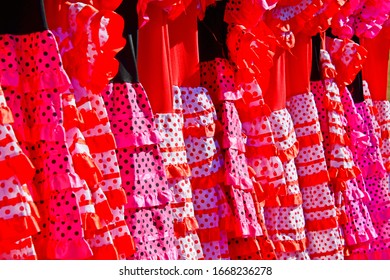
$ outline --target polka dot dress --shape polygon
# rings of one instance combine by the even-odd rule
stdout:
[[[122,183],[117,156],[115,152],[116,146],[115,141],[102,95],[96,95],[87,90],[79,85],[78,81],[73,79],[72,84],[74,88],[74,94],[77,108],[84,122],[80,125],[80,129],[90,152],[92,159],[101,173],[102,178],[99,185],[107,199],[113,218],[109,221],[104,221],[102,229],[97,232],[94,240],[89,240],[94,247],[102,247],[102,250],[107,250],[111,241],[110,235],[119,258],[122,259],[129,257],[135,252],[135,246],[131,234],[124,220],[124,205],[126,202],[126,195],[122,187]],[[108,228],[109,232],[105,232]]]
[[[18,145],[12,128],[13,118],[12,113],[6,102],[3,92],[0,87],[0,171],[1,169],[0,179],[0,260],[32,260],[37,258],[31,236],[36,234],[40,230],[38,224],[39,214],[28,190],[26,183],[30,183],[34,173],[34,168],[31,163]]]
[[[181,110],[181,101],[178,93],[180,88],[173,87],[174,94],[176,113],[156,114],[155,119],[156,126],[163,140],[159,145],[168,179],[168,185],[173,195],[173,200],[171,204],[176,241],[176,247],[178,251],[178,256],[180,260],[195,260],[204,259],[203,252],[199,238],[197,234],[198,223],[195,217],[192,199],[192,193],[191,184],[189,178],[191,174],[190,168],[187,162],[187,158],[183,134],[183,118]]]
[[[180,96],[182,101],[184,122],[184,138],[187,155],[187,160],[191,170],[191,183],[193,191],[193,201],[195,214],[199,227],[198,233],[202,246],[205,259],[210,260],[230,258],[228,249],[227,232],[232,213],[227,201],[223,186],[223,157],[221,149],[218,142],[214,139],[217,116],[213,103],[205,88],[180,88]]]
[[[70,93],[62,95],[62,100],[64,116],[64,127],[66,131],[66,140],[75,166],[75,170],[81,178],[85,181],[85,185],[90,189],[90,194],[79,194],[79,200],[84,206],[85,211],[84,215],[90,215],[100,224],[99,229],[95,229],[94,232],[90,232],[87,240],[90,245],[93,252],[93,259],[118,259],[118,253],[113,242],[112,236],[107,225],[113,221],[113,216],[106,196],[100,186],[103,177],[101,172],[92,158],[84,137],[79,128],[84,122],[76,106],[74,95]],[[96,211],[96,216],[92,213],[88,214],[92,208],[91,205],[93,205]]]
[[[370,249],[367,253],[369,259],[389,259],[389,251],[390,245],[388,241],[390,236],[389,227],[390,219],[389,212],[390,201],[389,188],[389,177],[384,166],[382,156],[379,147],[379,139],[376,132],[379,126],[376,120],[372,110],[369,110],[372,104],[367,83],[363,83],[365,101],[361,103],[355,104],[357,111],[362,117],[364,121],[361,125],[361,131],[369,136],[369,145],[359,151],[358,162],[362,169],[362,173],[365,181],[366,187],[371,199],[367,204],[375,229],[378,234],[378,238],[374,240]]]
[[[295,161],[298,174],[299,185],[302,195],[306,232],[308,243],[307,249],[311,259],[334,260],[343,259],[343,245],[341,241],[341,235],[338,226],[338,220],[334,197],[328,185],[329,178],[322,142],[322,136],[317,111],[315,104],[313,93],[306,93],[291,97],[287,103],[288,110],[293,120],[296,134],[300,149]]]
[[[157,130],[149,102],[143,89],[140,84],[118,83],[108,84],[103,95],[117,145],[118,163],[122,180],[122,185],[126,193],[127,201],[125,208],[125,219],[136,244],[136,252],[129,259],[177,259],[177,250],[175,244],[172,210],[170,206],[173,195],[167,183],[167,178],[160,149],[158,145],[161,140]]]
[[[323,82],[316,82],[311,85],[319,115],[324,139],[324,145],[328,168],[335,199],[336,206],[340,212],[339,217],[339,224],[343,231],[343,235],[347,250],[356,250],[365,246],[377,236],[370,217],[366,204],[366,197],[360,176],[360,170],[354,161],[353,154],[349,147],[350,141],[347,134],[346,127],[347,120],[344,116],[344,107],[342,103],[339,89],[332,78],[325,77]],[[329,74],[334,67],[327,52],[321,49],[321,59],[322,67],[327,69]]]
[[[40,224],[41,232],[33,238],[38,257],[44,259],[85,259],[92,256],[92,251],[85,239],[88,229],[94,230],[100,227],[95,218],[95,208],[89,202],[85,205],[80,204],[84,194],[87,201],[91,194],[74,171],[72,158],[66,145],[61,102],[62,95],[69,86],[69,81],[63,70],[55,39],[51,32],[45,31],[27,35],[15,36],[10,36],[0,42],[16,50],[11,52],[14,56],[7,66],[14,69],[17,79],[6,83],[4,91],[7,102],[10,108],[15,108],[15,133],[22,147],[36,168],[36,172],[33,181],[33,195],[41,216]],[[23,52],[30,51],[30,56]]]
[[[385,100],[387,101],[373,101],[377,112],[378,112],[375,116],[380,128],[381,142],[380,148],[385,168],[386,168],[387,172],[390,172],[390,105],[389,101]]]

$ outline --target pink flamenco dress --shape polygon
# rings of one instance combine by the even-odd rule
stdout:
[[[226,49],[226,40],[227,26],[224,21],[228,1],[218,1],[213,5],[208,6],[202,20],[198,23],[201,83],[208,91],[216,108],[217,116],[220,121],[217,125],[217,139],[221,144],[221,148],[224,158],[223,187],[232,212],[231,225],[228,233],[229,253],[231,259],[249,260],[260,259],[275,259],[274,248],[271,241],[267,237],[263,219],[261,205],[257,197],[255,188],[254,173],[250,171],[245,153],[247,137],[244,133],[236,106],[237,101],[242,99],[242,90],[236,89],[234,67],[228,60]]]
[[[16,138],[24,152],[30,159],[36,170],[30,186],[32,197],[36,202],[41,218],[39,222],[40,233],[34,236],[34,245],[39,259],[89,259],[93,254],[87,240],[101,225],[95,208],[91,201],[91,192],[84,181],[77,174],[74,169],[73,161],[66,143],[63,110],[61,99],[70,86],[69,80],[62,66],[62,62],[59,56],[57,43],[54,36],[47,28],[42,1],[33,1],[22,8],[15,2],[7,4],[6,10],[10,14],[9,21],[6,26],[10,27],[10,34],[4,36],[3,45],[8,57],[3,59],[2,69],[8,68],[7,75],[2,77],[2,84],[8,105],[14,113],[14,126]],[[24,23],[15,25],[13,21]]]
[[[81,178],[85,180],[92,193],[91,199],[100,218],[100,225],[93,235],[89,236],[88,240],[93,252],[92,259],[124,259],[132,255],[135,250],[134,242],[124,218],[124,205],[126,201],[126,196],[121,184],[121,179],[118,162],[115,152],[116,144],[112,131],[104,101],[100,93],[117,71],[117,62],[114,58],[115,54],[123,47],[124,41],[120,33],[123,28],[123,21],[121,17],[112,11],[121,3],[117,1],[111,3],[97,2],[92,6],[86,3],[78,2],[73,3],[61,1],[51,1],[46,3],[46,7],[49,23],[59,43],[59,49],[64,61],[64,67],[71,80],[72,84],[69,90],[63,98],[66,134],[68,144],[75,162],[75,167]]]
[[[12,111],[7,105],[4,95],[0,86],[0,192],[0,260],[33,260],[37,259],[32,237],[40,231],[38,223],[40,217],[36,206],[32,199],[28,186],[30,184],[35,172],[34,167],[31,162],[23,152],[19,146],[12,127],[14,121]],[[4,43],[3,39],[5,35],[0,35],[0,44]],[[0,75],[0,81],[2,79],[3,70]]]
[[[339,213],[339,224],[342,231],[345,244],[344,256],[348,258],[363,248],[368,248],[373,240],[377,237],[367,206],[368,195],[365,189],[364,183],[359,166],[355,160],[354,154],[350,147],[351,139],[348,135],[348,120],[345,116],[345,109],[341,97],[346,89],[345,85],[351,82],[361,68],[361,62],[364,57],[365,51],[353,42],[349,40],[332,39],[327,37],[326,41],[329,52],[321,48],[322,40],[318,44],[315,59],[319,61],[320,73],[320,81],[312,81],[311,86],[314,93],[324,139],[325,154],[329,171],[331,185]],[[335,60],[337,52],[338,58],[349,56],[353,59]]]

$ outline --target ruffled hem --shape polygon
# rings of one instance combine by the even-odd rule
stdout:
[[[307,248],[307,238],[300,240],[287,240],[279,241],[281,240],[273,241],[273,243],[275,247],[275,251],[278,252],[286,253],[293,252],[304,252]]]
[[[85,180],[88,186],[92,191],[96,188],[97,184],[103,180],[103,176],[100,170],[97,166],[96,164],[91,157],[86,154],[75,154],[72,158],[75,171],[79,176],[80,178]]]
[[[7,106],[2,105],[0,108],[0,125],[10,124],[14,123],[14,120],[11,109]]]
[[[29,159],[25,154],[20,154],[9,159],[9,157],[2,161],[0,161],[0,180],[6,180],[15,175],[19,180],[22,185],[32,180],[35,174],[35,169],[33,165]]]
[[[2,229],[0,232],[0,240],[20,240],[20,239],[35,235],[36,233],[41,232],[37,221],[34,217],[30,216],[26,216],[24,217],[16,217],[6,220],[0,218],[0,228]]]
[[[160,192],[147,195],[127,195],[127,203],[124,208],[137,208],[150,207],[168,204],[168,203],[172,201],[173,199],[172,193],[169,191],[160,191]]]
[[[219,184],[223,182],[224,174],[223,170],[219,169],[216,173],[213,173],[207,176],[201,177],[191,177],[190,179],[193,190],[198,189],[203,189],[203,190],[212,188]]]
[[[81,109],[80,108],[79,113],[83,122],[82,122],[79,123],[79,127],[81,131],[85,131],[94,128],[100,124],[102,124],[102,120],[99,118],[97,113],[95,109],[89,110]],[[89,102],[89,100],[86,101]]]
[[[326,95],[325,94],[323,101],[324,107],[329,111],[334,111],[340,113],[340,114],[344,114],[344,109],[343,104],[339,101],[332,99],[330,96]],[[333,94],[330,92],[328,92],[328,94]],[[336,98],[339,99],[339,98],[340,97]]]
[[[91,258],[93,254],[91,249],[87,242],[83,238],[72,240],[57,240],[49,239],[45,247],[47,259],[52,260],[80,260],[87,259]]]
[[[344,146],[350,146],[351,141],[348,135],[349,134],[343,134],[343,135],[330,132],[328,133],[329,139],[329,143],[333,145],[337,145],[336,144]]]
[[[65,131],[69,131],[72,128],[79,127],[82,123],[83,125],[84,121],[80,113],[76,107],[72,105],[67,105],[69,106],[63,106],[63,125],[65,129]],[[64,94],[63,97],[64,99]]]
[[[65,142],[65,131],[63,125],[53,124],[48,123],[46,124],[36,124],[32,127],[28,127],[16,125],[14,126],[17,137],[19,141],[29,143],[33,143],[41,141],[54,142]]]
[[[373,240],[378,237],[375,231],[375,229],[367,229],[363,232],[357,232],[353,234],[344,234],[345,241],[347,246],[352,246],[360,244],[363,244],[369,241]]]
[[[191,232],[192,232],[196,231],[199,227],[198,223],[195,217],[186,217],[181,221],[174,222],[174,230],[176,238],[185,237]]]
[[[218,227],[214,227],[216,228],[198,229],[197,232],[198,236],[201,243],[208,243],[218,241],[220,241],[221,237],[221,229]]]
[[[57,191],[59,192],[63,190],[77,188],[83,185],[78,176],[72,173],[64,173],[62,174],[53,174],[49,176],[45,177],[43,184],[36,187],[36,193],[34,197],[38,199],[44,200],[49,199],[52,193]]]
[[[163,166],[165,167],[165,168],[167,179],[176,178],[187,178],[191,176],[191,170],[188,164],[187,163],[184,163],[180,164],[171,164]]]
[[[244,238],[246,239],[238,238],[240,239],[235,239],[230,242],[229,245],[229,253],[231,258],[234,259],[242,259],[243,256],[255,256],[256,254],[260,254],[261,256],[261,246],[259,242],[256,238]]]

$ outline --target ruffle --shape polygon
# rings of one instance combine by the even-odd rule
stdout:
[[[319,145],[322,143],[323,139],[323,137],[321,131],[317,131],[317,133],[309,135],[301,136],[297,136],[298,144],[299,142],[299,147],[300,149],[313,146]]]
[[[269,145],[261,146],[257,147],[251,146],[246,146],[246,154],[251,156],[252,158],[259,157],[271,158],[272,157],[277,156],[279,155],[279,151],[275,144],[271,144]]]
[[[84,231],[85,237],[88,238],[93,237],[96,232],[97,231],[102,228],[102,223],[101,225],[100,217],[95,213],[81,213],[81,219]]]
[[[350,146],[351,141],[348,135],[349,134],[342,134],[344,135],[329,132],[328,136],[329,138],[329,142],[333,145],[335,145]]]
[[[320,172],[309,175],[303,176],[299,176],[299,184],[301,188],[316,186],[324,183],[328,183],[330,180],[328,170],[321,170]]]
[[[203,126],[190,125],[183,128],[183,132],[184,138],[188,138],[190,136],[197,138],[205,137],[210,138],[214,137],[217,133],[221,131],[221,125],[219,121],[215,121],[214,123],[207,125]]]
[[[161,142],[161,137],[159,133],[155,130],[151,130],[146,132],[123,134],[117,134],[115,137],[117,148],[137,147],[157,144]]]
[[[103,10],[99,11],[92,6],[81,3],[67,3],[67,9],[69,23],[66,30],[68,37],[66,38],[71,46],[66,48],[59,48],[62,54],[64,66],[69,76],[78,80],[81,86],[91,90],[91,92],[100,93],[106,86],[111,79],[114,78],[118,70],[119,62],[115,59],[115,55],[125,46],[125,40],[122,36],[122,32],[124,28],[124,22],[123,18],[114,12],[109,10]],[[60,46],[64,38],[59,38]]]
[[[125,191],[121,188],[119,189],[118,189],[106,191],[104,193],[111,208],[112,209],[116,209],[123,206],[127,204],[127,199]]]
[[[70,130],[71,128],[78,127],[84,122],[82,116],[78,110],[76,106],[70,105],[66,106],[63,106],[63,116],[64,114],[63,121],[63,125],[66,131]]]
[[[0,240],[12,240],[16,241],[29,236],[32,236],[40,232],[40,228],[36,219],[32,216],[25,216],[21,217],[16,217],[6,220],[0,218],[0,228],[2,229],[0,232]]]
[[[278,240],[274,240],[273,243],[275,247],[275,251],[278,252],[288,253],[289,252],[303,252],[306,250],[307,246],[307,238],[300,240],[282,240],[284,241]]]
[[[167,179],[176,178],[187,178],[191,176],[191,170],[188,164],[189,163],[183,163],[181,164],[174,164],[164,165],[166,173]]]
[[[13,176],[16,176],[19,180],[21,184],[25,184],[32,180],[35,174],[35,169],[33,165],[29,159],[25,154],[20,154],[13,157],[8,157],[4,160],[0,162],[0,180],[4,180],[8,179]]]
[[[107,222],[112,221],[114,217],[109,204],[108,200],[104,200],[104,201],[97,203],[95,201],[94,206],[96,214],[101,218],[99,219],[101,219]]]
[[[100,124],[103,124],[97,113],[95,109],[89,110],[81,109],[80,108],[79,113],[83,122],[80,122],[79,125],[80,130],[84,131],[95,128],[97,126]],[[89,102],[89,99],[86,101]]]
[[[136,208],[151,207],[160,205],[164,205],[169,203],[173,200],[172,193],[169,191],[159,191],[161,192],[156,193],[141,195],[134,194],[132,195],[127,195],[127,203],[124,208]]]
[[[34,246],[33,241],[32,243],[32,238],[24,238],[24,239],[16,241],[2,240],[0,242],[0,254],[4,254],[4,253],[8,254],[15,250],[19,251],[22,250],[26,248],[33,248]],[[23,260],[28,260],[29,258],[27,255],[26,258]],[[31,259],[36,259],[36,256],[35,256]]]
[[[78,239],[70,240],[57,240],[49,239],[45,247],[46,251],[47,258],[53,260],[81,260],[90,258],[93,254],[89,245],[82,237]],[[74,249],[77,248],[77,250]]]
[[[98,247],[94,247],[92,248],[93,252],[93,257],[92,255],[91,259],[96,260],[119,260],[118,252],[113,244],[108,244]]]
[[[279,195],[275,197],[270,197],[270,198],[266,200],[265,205],[267,207],[293,207],[297,206],[302,205],[303,201],[301,192],[297,194],[285,195]]]
[[[341,40],[336,38],[334,39],[329,38],[327,41],[327,48],[333,63],[338,74],[335,79],[338,85],[344,86],[352,83],[356,76],[363,67],[364,62],[367,57],[367,50],[363,47],[352,41],[348,39]]]
[[[107,151],[114,150],[117,148],[115,138],[113,134],[111,133],[107,133],[102,135],[97,136],[85,137],[85,140],[90,150],[90,153],[93,154],[99,153],[103,153]]]
[[[176,238],[185,237],[189,234],[188,233],[196,231],[199,227],[198,223],[195,217],[186,217],[181,221],[175,221],[174,224],[174,230]]]
[[[0,125],[10,124],[14,123],[14,120],[11,109],[8,106],[0,105]]]
[[[251,259],[259,253],[261,253],[261,246],[259,242],[256,238],[239,238],[232,240],[229,244],[229,252],[231,259],[241,259],[246,256],[251,257],[253,257]]]
[[[100,170],[97,166],[96,164],[91,157],[86,154],[75,154],[72,158],[75,171],[79,176],[80,178],[85,180],[89,188],[92,190],[97,186],[97,184],[103,180],[103,176]]]
[[[224,135],[222,139],[222,147],[225,149],[229,149],[229,148],[238,150],[239,151],[245,153],[246,149],[246,136],[244,135],[241,136],[243,137],[230,136],[226,136]]]
[[[26,93],[34,93],[42,91],[49,91],[55,89],[59,92],[65,92],[70,86],[70,81],[67,75],[63,69],[57,69],[57,65],[51,68],[45,69],[45,71],[40,72],[26,76],[17,72],[7,71],[2,71],[1,76],[0,84],[5,87],[6,86],[14,87],[18,89],[18,91]]]
[[[330,0],[324,0],[321,8],[314,16],[310,21],[306,23],[305,27],[304,32],[311,36],[313,36],[318,33],[326,31],[330,27],[332,18],[347,1],[345,0],[336,0],[338,1]]]
[[[378,237],[374,230],[371,230],[374,232],[372,232],[368,229],[364,230],[366,231],[355,232],[354,234],[344,234],[345,241],[348,246],[353,246],[353,245],[365,243]]]
[[[250,107],[250,110],[244,110],[246,111],[240,110],[240,119],[242,123],[247,122],[251,122],[255,119],[259,117],[265,116],[268,117],[271,115],[271,110],[269,106],[266,104],[264,103],[259,105],[253,106]]]
[[[297,157],[299,150],[299,142],[297,141],[295,141],[293,145],[287,149],[283,150],[280,150],[279,148],[278,155],[279,157],[282,162],[286,162],[294,159]]]
[[[118,236],[114,237],[113,240],[115,247],[117,250],[119,255],[130,256],[132,256],[136,251],[136,245],[134,240],[132,236],[125,234],[126,235]],[[109,225],[110,231],[113,227],[118,226],[125,226],[127,227],[126,223],[122,220],[123,224],[118,223],[114,223]]]
[[[203,190],[212,188],[219,184],[223,182],[224,178],[224,172],[221,168],[220,170],[207,176],[201,177],[191,177],[190,179],[193,190],[198,189],[203,189]]]
[[[54,174],[44,177],[44,181],[41,185],[37,185],[36,190],[36,196],[33,196],[38,199],[45,200],[50,199],[51,194],[54,192],[59,192],[63,190],[70,189],[79,188],[82,184],[82,183],[77,175],[73,173],[63,173],[59,174]]]
[[[320,231],[338,228],[338,221],[337,217],[331,217],[327,218],[319,220],[306,220],[305,223],[305,227],[307,230],[308,231],[314,232],[315,231]]]
[[[253,189],[253,181],[247,177],[238,177],[228,172],[226,172],[225,177],[225,185],[232,186],[236,188],[247,190],[249,190]]]
[[[358,167],[354,166],[352,168],[348,168],[340,167],[339,168],[331,167],[329,169],[329,175],[332,180],[335,184],[335,192],[340,191],[344,191],[348,188],[346,182],[355,178],[359,175],[361,174],[361,170]]]
[[[370,215],[372,220],[375,224],[376,221],[378,223],[386,221],[390,219],[390,209],[388,208],[383,209],[385,210],[377,211],[370,211]]]
[[[18,140],[22,142],[32,143],[41,141],[54,142],[65,142],[65,131],[63,126],[58,124],[50,123],[46,124],[36,124],[31,127],[24,127],[26,126],[19,127],[19,125],[14,125],[15,131],[17,135]]]
[[[288,5],[284,5],[279,2],[275,8],[265,13],[265,23],[273,29],[275,34],[278,39],[280,45],[285,48],[291,49],[295,44],[294,34],[298,34],[305,26],[307,22],[311,20],[320,9],[322,5],[322,0],[307,0],[305,1],[296,1],[293,3],[290,2]],[[299,13],[290,17],[285,16],[290,12],[287,9],[288,8],[295,11],[300,11]]]
[[[341,114],[344,114],[344,109],[343,105],[340,101],[332,99],[329,95],[325,95],[323,101],[324,107],[329,111],[334,111]],[[332,95],[334,93],[330,92],[328,94]]]

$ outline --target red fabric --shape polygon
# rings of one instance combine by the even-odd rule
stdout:
[[[295,36],[295,40],[296,39],[294,48],[292,48],[290,52],[286,54],[286,66],[287,98],[299,94],[306,93],[310,91],[310,80],[312,61],[312,54],[311,37],[303,33],[299,34]]]
[[[138,56],[138,62],[139,78],[148,96],[153,113],[173,113],[173,108],[172,83],[170,71],[170,54],[167,18],[168,16],[156,2],[152,2],[148,4],[146,11],[149,16],[149,21],[139,29]]]
[[[378,36],[373,39],[362,39],[361,44],[366,48],[368,52],[366,61],[363,68],[363,77],[368,83],[370,90],[371,96],[373,100],[387,100],[388,69],[389,57],[390,39],[387,35],[385,29],[380,32]]]
[[[277,58],[275,55],[274,62],[274,66],[270,69],[271,74],[268,88],[264,89],[264,99],[266,104],[270,107],[271,111],[275,111],[280,110],[286,108],[286,71],[285,66],[286,58],[286,54],[282,53]]]
[[[168,23],[171,64],[172,84],[176,86],[197,87],[200,85],[200,78],[199,55],[198,47],[197,24],[197,1],[189,1],[191,2],[187,8],[185,13],[181,13],[181,15]]]

